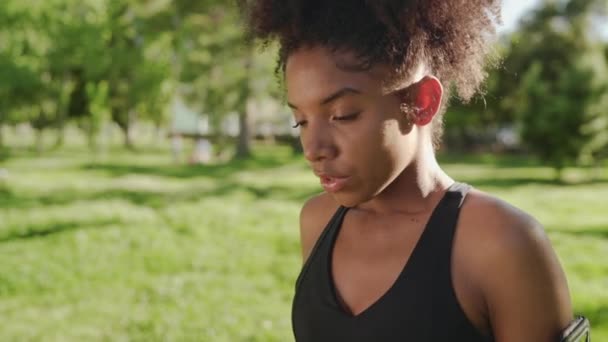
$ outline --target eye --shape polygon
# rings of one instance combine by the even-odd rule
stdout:
[[[297,128],[302,127],[306,124],[306,121],[304,120],[300,120],[302,121],[298,121],[291,127],[295,129]]]
[[[357,113],[354,113],[342,116],[334,116],[333,119],[339,121],[351,121],[357,118],[360,114],[360,112],[355,112]]]

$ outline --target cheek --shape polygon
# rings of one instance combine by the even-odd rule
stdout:
[[[368,134],[369,138],[359,143],[360,149],[353,151],[360,156],[365,156],[365,160],[361,160],[362,173],[373,178],[375,182],[381,182],[385,179],[390,178],[395,172],[399,172],[403,152],[402,150],[403,146],[402,142],[404,137],[400,134],[397,120],[387,120],[371,128]]]
[[[347,206],[353,206],[368,201],[382,191],[401,171],[399,139],[399,134],[395,132],[397,123],[386,122],[381,124],[376,123],[375,129],[371,123],[363,130],[359,131],[359,135],[350,141],[348,157],[354,176],[354,187],[348,192],[335,194],[337,201]]]
[[[414,134],[404,134],[401,130],[398,120],[389,120],[383,125],[379,141],[375,158],[377,167],[373,171],[379,182],[383,184],[387,182],[392,182],[411,162],[415,151]]]
[[[400,130],[399,123],[395,119],[385,121],[380,128],[378,136],[377,143],[375,144],[377,152],[377,158],[382,159],[387,167],[395,167],[398,163],[404,153],[403,149],[404,145],[403,142],[405,138]]]
[[[399,145],[400,140],[403,138],[401,133],[399,124],[397,120],[393,119],[394,120],[386,120],[383,124],[381,128],[381,139],[383,148],[387,150],[394,150],[397,145]]]

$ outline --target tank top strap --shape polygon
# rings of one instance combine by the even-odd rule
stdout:
[[[462,183],[454,183],[446,193],[442,205],[433,222],[428,228],[432,229],[429,246],[433,254],[433,262],[431,272],[433,294],[430,305],[433,324],[440,322],[452,324],[463,324],[453,329],[468,329],[472,334],[476,334],[476,330],[469,323],[456,298],[452,282],[451,261],[453,241],[462,205],[472,186]],[[432,328],[435,337],[442,341],[448,336],[443,336],[444,332],[439,329]],[[446,331],[450,331],[446,325]]]
[[[412,268],[417,269],[420,277],[426,279],[434,284],[441,284],[437,280],[438,275],[443,282],[444,278],[442,274],[445,270],[449,271],[451,251],[451,245],[461,205],[471,186],[461,183],[453,183],[446,191],[444,195],[433,211],[422,234],[415,250],[417,254],[411,256]],[[435,288],[432,290],[439,290]]]
[[[446,267],[449,272],[453,240],[459,217],[461,207],[472,186],[464,183],[455,182],[446,192],[442,207],[435,217],[429,228],[433,230],[432,234],[433,246],[435,257],[441,267]]]
[[[296,289],[300,287],[300,283],[310,268],[312,263],[321,255],[323,255],[331,248],[332,240],[340,226],[344,216],[349,208],[340,205],[318,238],[310,252],[308,258],[305,262],[299,275],[296,281]]]

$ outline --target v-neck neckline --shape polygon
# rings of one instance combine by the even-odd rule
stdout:
[[[344,208],[344,212],[336,223],[337,227],[331,239],[327,262],[327,269],[329,285],[333,299],[335,304],[343,315],[351,319],[359,319],[369,314],[369,312],[386,300],[386,299],[394,290],[411,267],[412,261],[420,252],[421,241],[429,238],[431,224],[435,221],[440,209],[447,203],[448,195],[459,183],[455,182],[449,186],[435,207],[426,223],[424,228],[413,248],[411,253],[397,277],[390,287],[373,302],[362,311],[355,315],[348,308],[344,300],[340,300],[340,296],[337,290],[332,270],[333,254],[336,242],[346,215],[350,208]]]

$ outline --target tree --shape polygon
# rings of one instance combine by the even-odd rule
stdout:
[[[239,116],[239,134],[236,147],[236,158],[247,158],[250,154],[250,138],[249,115],[246,105],[251,98],[269,89],[269,84],[262,90],[257,87],[259,79],[272,79],[271,63],[267,63],[269,55],[256,56],[253,52],[254,47],[246,41],[239,9],[235,3],[213,0],[195,2],[181,0],[174,2],[156,14],[154,26],[171,32],[174,55],[173,72],[179,95],[192,107],[198,111],[210,116],[211,127],[218,137],[222,135],[221,124],[228,114],[237,112]]]
[[[260,64],[245,41],[237,5],[216,0],[194,1],[181,0],[152,2],[144,0],[48,0],[43,2],[34,0],[6,0],[0,2],[0,40],[3,44],[0,54],[0,71],[7,76],[0,79],[0,123],[28,122],[40,132],[48,128],[57,127],[59,146],[63,138],[63,127],[67,121],[77,122],[87,135],[92,147],[95,143],[97,132],[105,121],[112,120],[123,131],[125,146],[133,147],[132,128],[136,120],[150,120],[158,126],[166,120],[165,108],[176,96],[187,99],[190,105],[199,112],[211,114],[215,132],[220,133],[221,123],[228,113],[239,112],[241,127],[237,150],[239,156],[247,156],[249,152],[249,138],[247,102],[257,94],[252,81],[261,65],[268,70],[266,61]],[[264,78],[271,78],[272,72],[263,72]]]
[[[561,179],[561,171],[567,165],[579,162],[591,162],[608,143],[606,132],[608,128],[608,113],[600,108],[601,104],[605,103],[608,92],[608,69],[599,44],[589,33],[591,16],[601,12],[594,11],[598,3],[586,0],[572,0],[568,2],[547,2],[523,22],[521,31],[514,37],[510,48],[511,54],[505,59],[505,68],[519,76],[515,87],[507,96],[504,107],[517,113],[521,129],[521,137],[530,150],[555,168],[557,177]]]

